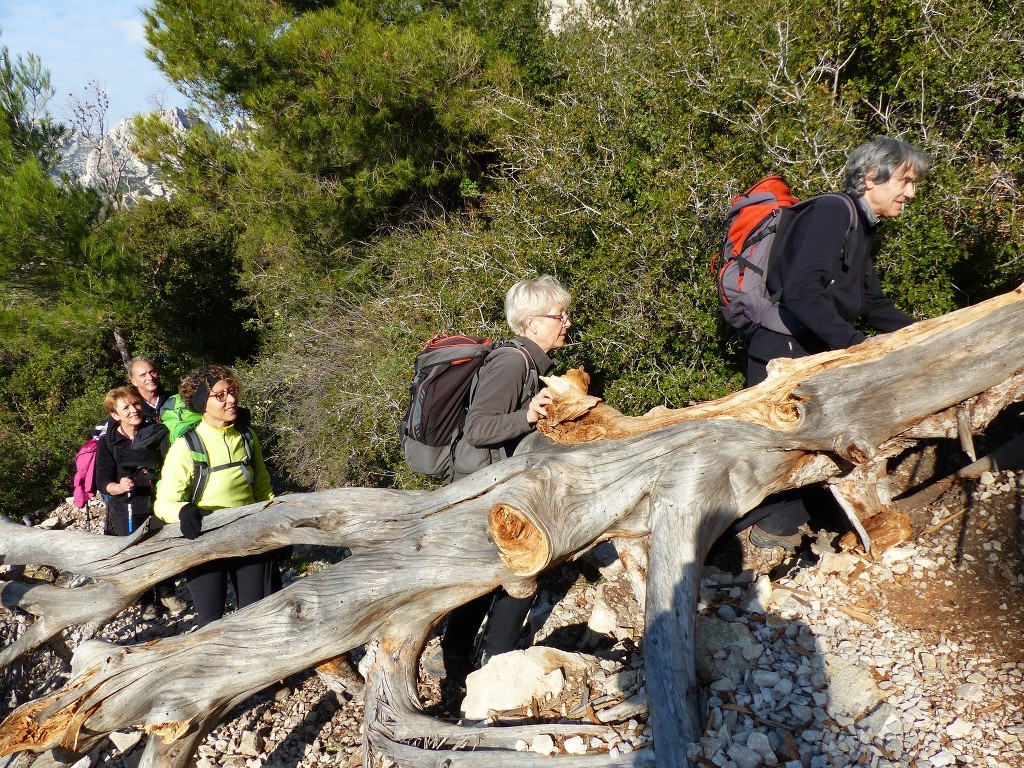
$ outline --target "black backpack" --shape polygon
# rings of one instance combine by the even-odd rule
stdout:
[[[440,334],[433,337],[414,359],[414,374],[409,388],[410,401],[401,423],[400,438],[408,466],[415,471],[444,479],[451,476],[455,448],[460,438],[479,370],[490,353],[498,347],[514,345],[522,350],[521,344],[515,340],[496,345],[489,338]],[[532,360],[524,350],[530,371],[534,370]]]

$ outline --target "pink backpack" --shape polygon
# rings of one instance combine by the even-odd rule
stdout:
[[[73,487],[73,498],[75,505],[79,510],[85,508],[88,502],[95,494],[97,490],[95,482],[95,471],[96,453],[99,441],[99,437],[90,437],[80,448],[75,457],[75,472],[72,483]]]

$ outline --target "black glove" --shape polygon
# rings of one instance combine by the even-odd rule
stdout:
[[[202,526],[202,514],[200,509],[195,504],[187,503],[179,510],[179,521],[182,535],[191,540],[198,538],[201,532]]]

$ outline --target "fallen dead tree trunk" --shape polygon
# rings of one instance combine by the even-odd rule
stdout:
[[[36,646],[71,621],[97,627],[150,585],[201,561],[273,549],[289,543],[347,546],[353,556],[199,632],[127,648],[91,640],[75,652],[71,678],[60,691],[17,709],[0,726],[0,752],[47,751],[50,764],[66,764],[114,731],[136,725],[149,733],[142,766],[186,766],[198,742],[231,707],[260,688],[361,645],[371,644],[366,707],[368,748],[409,765],[535,765],[550,759],[513,750],[517,740],[601,730],[606,726],[554,725],[479,728],[438,721],[421,713],[415,690],[416,660],[434,624],[451,609],[501,584],[514,595],[530,590],[537,575],[603,538],[652,536],[647,586],[645,652],[658,766],[685,766],[687,743],[700,735],[701,715],[693,655],[694,614],[701,563],[713,542],[731,522],[776,490],[828,480],[866,540],[860,520],[889,506],[883,463],[925,432],[977,430],[1006,404],[1024,398],[1024,382],[1014,342],[1024,319],[1024,299],[1018,291],[857,347],[776,365],[764,385],[681,411],[661,408],[637,419],[624,416],[571,385],[580,375],[549,380],[558,395],[552,417],[525,452],[434,493],[341,488],[210,515],[200,539],[189,543],[175,527],[125,540],[60,531],[43,534],[13,524],[0,526],[0,551],[6,564],[46,563],[97,580],[92,592],[73,591],[63,610],[51,594],[11,584],[3,589],[4,605],[56,617],[5,660]],[[612,764],[608,756],[559,757],[559,766]],[[616,757],[615,765],[653,765],[650,750]]]

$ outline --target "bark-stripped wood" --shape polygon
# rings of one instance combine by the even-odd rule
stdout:
[[[202,630],[140,646],[121,647],[92,640],[76,649],[71,678],[61,690],[13,711],[0,726],[0,755],[28,749],[46,753],[47,764],[60,765],[88,751],[113,731],[135,726],[149,733],[142,766],[186,766],[199,740],[232,706],[266,685],[368,643],[372,654],[366,690],[367,748],[412,766],[547,766],[551,759],[514,751],[514,743],[544,734],[605,733],[608,726],[562,725],[475,728],[437,720],[421,713],[414,686],[417,658],[434,624],[455,607],[501,584],[515,595],[531,590],[538,574],[604,538],[651,536],[646,588],[645,654],[656,748],[610,759],[606,756],[558,757],[559,766],[642,765],[685,766],[686,743],[700,736],[702,714],[693,656],[694,613],[701,565],[709,548],[726,527],[771,492],[828,480],[870,546],[859,518],[891,507],[883,462],[924,437],[950,437],[981,428],[1003,408],[1024,397],[1024,378],[1015,341],[1024,325],[1024,299],[1020,290],[845,351],[773,364],[763,385],[680,411],[662,408],[632,419],[577,389],[585,373],[545,379],[557,394],[551,418],[524,447],[525,452],[433,493],[339,488],[211,514],[199,540],[184,540],[175,526],[120,539],[67,531],[40,532],[13,524],[0,525],[0,551],[6,564],[43,563],[93,579],[95,584],[65,591],[62,601],[52,587],[4,584],[3,603],[40,617],[31,631],[1,657],[8,664],[72,623],[96,628],[153,584],[198,562],[268,550],[290,543],[349,547],[352,556]],[[635,546],[629,557],[642,574]]]

